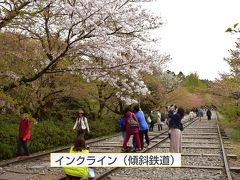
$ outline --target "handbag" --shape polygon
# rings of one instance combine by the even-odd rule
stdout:
[[[152,120],[151,119],[149,115],[147,118],[147,122],[150,123],[151,123]]]

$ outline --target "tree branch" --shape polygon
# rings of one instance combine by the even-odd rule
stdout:
[[[1,20],[0,25],[0,30],[13,20],[16,16],[18,16],[22,9],[27,6],[27,5],[31,3],[31,1],[28,1],[24,2],[20,2],[22,3],[18,6],[16,6],[15,4],[14,9],[10,10],[6,16]]]

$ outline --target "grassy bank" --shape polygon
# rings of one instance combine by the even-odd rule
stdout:
[[[240,158],[240,122],[238,121],[234,121],[226,116],[220,115],[219,116],[220,126],[223,128],[228,136],[229,137],[234,149],[234,151]]]
[[[76,131],[72,130],[75,120],[73,119],[66,119],[62,121],[52,120],[45,120],[40,122],[32,121],[31,130],[31,138],[28,142],[28,145],[30,153],[51,149],[56,147],[65,145],[72,144],[76,135]],[[0,134],[0,160],[7,159],[15,157],[16,153],[16,148],[18,136],[18,131],[19,127],[20,117],[16,115],[0,115],[0,125],[1,129]],[[90,132],[87,136],[87,139],[92,138],[108,135],[115,133],[115,126],[117,119],[105,119],[93,121],[89,120]]]

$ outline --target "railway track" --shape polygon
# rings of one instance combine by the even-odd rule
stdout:
[[[239,167],[234,167],[228,164],[228,161],[232,158],[238,158],[233,154],[231,152],[232,148],[229,143],[225,142],[226,137],[223,137],[217,122],[216,115],[213,120],[208,121],[205,117],[201,122],[199,120],[195,121],[185,128],[183,132],[182,140],[182,146],[183,150],[182,155],[182,167],[178,168],[120,168],[107,172],[96,178],[97,179],[110,179],[114,180],[141,179],[141,180],[146,179],[224,179],[228,180],[235,179],[239,179],[239,173],[234,175],[234,172],[239,172]],[[157,144],[152,148],[146,151],[151,152],[169,152],[169,139],[163,134],[161,138],[161,142]]]
[[[96,179],[111,179],[115,180],[134,179],[208,179],[232,179],[232,171],[238,171],[238,168],[235,168],[225,163],[231,158],[236,158],[236,155],[231,153],[231,148],[228,143],[222,144],[226,140],[222,138],[221,132],[217,124],[216,119],[208,121],[204,119],[200,122],[196,118],[192,121],[185,119],[182,143],[183,151],[182,155],[183,157],[182,168],[94,168],[96,175]],[[22,161],[9,161],[4,163],[0,163],[1,168],[0,171],[0,179],[27,179],[31,180],[50,179],[58,179],[64,177],[62,168],[49,168],[49,153],[54,152],[66,152],[70,147],[63,147],[65,148],[60,148],[54,151],[46,152],[40,154],[32,157],[31,159],[26,159]],[[90,152],[120,152],[120,148],[122,143],[121,136],[117,136],[100,138],[86,142],[90,145]],[[169,142],[167,129],[165,127],[165,131],[160,132],[156,131],[149,133],[151,141],[149,148],[145,148],[143,152],[169,152]]]
[[[68,152],[69,146],[56,149],[42,152],[33,154],[28,158],[20,160],[12,159],[0,162],[0,179],[17,179],[21,180],[30,179],[56,179],[60,178],[64,176],[62,168],[50,168],[49,165],[50,164],[49,159],[49,154],[56,152]],[[99,138],[87,141],[87,143],[90,147],[90,152],[120,152],[120,148],[122,144],[122,139],[120,135],[115,135],[113,136]],[[167,133],[166,131],[160,133],[156,132],[150,133],[150,138],[153,140],[160,136]]]
[[[68,152],[70,147],[71,146],[66,146],[58,148],[52,150],[44,151],[32,154],[31,155],[30,157],[19,160],[17,160],[14,158],[9,160],[5,160],[0,162],[0,180],[4,179],[5,180],[24,180],[29,179],[27,180],[50,179],[57,179],[63,176],[65,176],[64,175],[61,168],[56,169],[52,168],[49,167],[50,163],[50,153],[64,152]],[[97,143],[105,140],[115,138],[113,137],[117,137],[120,135],[112,135],[110,136],[106,136],[104,137],[87,140],[87,144],[91,146],[91,144]]]
[[[159,132],[156,134],[155,135],[151,132],[148,134],[153,137],[150,138],[151,145],[147,148],[142,151],[142,153],[151,151],[152,150],[157,146],[162,143],[166,141],[168,138],[168,130],[166,130],[160,133]],[[94,169],[96,170],[96,174],[100,174],[94,179],[98,180],[105,179],[109,179],[109,177],[108,176],[117,171],[124,168],[120,168],[116,167],[117,168],[110,168],[106,169],[98,168]],[[188,118],[186,118],[183,122],[185,128],[191,124],[196,121],[196,119],[192,120],[188,120]],[[111,177],[110,179],[117,178],[115,177]],[[122,178],[121,176],[120,180]],[[169,150],[169,145],[168,148]],[[129,169],[128,167],[127,169]]]

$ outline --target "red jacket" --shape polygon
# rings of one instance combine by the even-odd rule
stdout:
[[[30,139],[30,135],[31,123],[29,119],[21,119],[19,130],[19,138],[20,138],[25,141],[25,140]]]
[[[128,120],[131,116],[137,123],[138,121],[135,115],[135,114],[129,111],[124,115],[124,125],[126,129],[126,133],[130,134],[137,133],[139,132],[139,128],[131,128],[129,124],[128,125]]]

